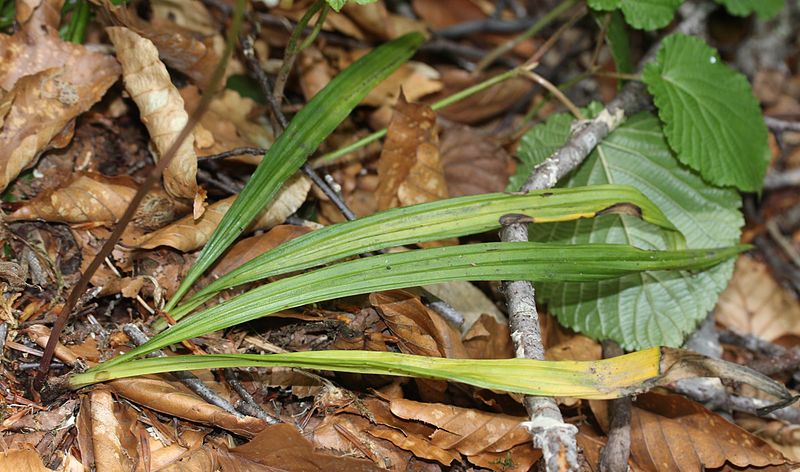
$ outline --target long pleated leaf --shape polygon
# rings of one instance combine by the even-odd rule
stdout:
[[[133,376],[176,371],[234,367],[291,367],[359,373],[421,377],[456,381],[484,388],[541,396],[557,396],[596,399],[615,398],[659,375],[660,350],[655,348],[606,360],[591,362],[561,361],[538,361],[527,359],[500,359],[484,360],[439,358],[384,352],[356,351],[318,351],[263,355],[190,355],[140,359],[111,367],[101,366],[88,372],[71,376],[70,385],[77,388],[94,383]]]
[[[174,326],[154,337],[148,342],[105,363],[113,365],[178,342],[259,318],[286,309],[330,299],[385,290],[410,287],[456,280],[503,280],[558,281],[590,281],[607,279],[645,270],[700,269],[714,265],[746,249],[742,246],[706,250],[674,251],[646,251],[623,245],[561,245],[530,243],[486,243],[417,250],[400,253],[373,256],[341,263],[267,284],[208,309]]]
[[[346,257],[389,247],[473,234],[499,228],[501,217],[524,217],[533,222],[548,222],[567,221],[595,216],[599,213],[624,203],[636,207],[644,220],[668,229],[675,229],[659,208],[633,187],[622,185],[602,185],[589,187],[531,192],[523,195],[503,194],[488,194],[455,198],[385,211],[353,221],[332,225],[305,235],[281,245],[257,257],[208,285],[169,313],[175,320],[180,319],[220,291],[242,284],[281,274],[309,268]],[[167,327],[163,322],[154,327]]]
[[[255,216],[272,200],[286,180],[300,168],[310,154],[314,152],[320,144],[349,114],[356,105],[379,83],[410,58],[425,38],[418,33],[409,33],[378,47],[352,64],[338,75],[297,114],[267,152],[249,181],[222,220],[171,300],[170,307],[178,301],[193,284],[248,226]]]
[[[784,406],[795,399],[782,383],[741,365],[703,356],[691,351],[666,348],[653,348],[613,358],[597,361],[539,361],[521,358],[509,359],[458,359],[427,357],[387,352],[353,351],[322,351],[261,355],[244,354],[176,356],[135,360],[111,367],[105,365],[88,372],[70,376],[70,387],[77,388],[99,382],[140,375],[190,370],[241,367],[291,367],[354,373],[408,376],[455,381],[490,389],[540,396],[555,396],[594,399],[616,398],[644,391],[657,386],[667,386],[681,379],[694,378],[700,375],[734,380],[748,385],[776,399],[773,408]]]

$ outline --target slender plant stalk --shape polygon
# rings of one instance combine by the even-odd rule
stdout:
[[[316,0],[308,9],[297,23],[290,36],[287,46],[285,50],[283,62],[275,81],[273,94],[278,104],[282,104],[284,89],[297,55],[302,48],[297,45],[302,34],[312,17],[322,10],[321,17],[316,24],[321,26],[321,20],[325,21],[323,16],[327,7],[325,0]],[[312,38],[316,34],[312,32]]]
[[[499,74],[479,83],[440,100],[432,104],[431,107],[434,111],[440,110],[489,88],[512,78],[520,76],[529,69],[525,67],[517,67],[506,72]],[[330,164],[336,161],[343,156],[356,150],[366,146],[384,137],[387,133],[387,129],[383,128],[368,135],[346,146],[321,156],[313,161],[314,168]]]
[[[78,0],[75,8],[73,11],[66,35],[66,40],[73,43],[80,44],[84,42],[86,30],[90,16],[90,7],[87,0]]]

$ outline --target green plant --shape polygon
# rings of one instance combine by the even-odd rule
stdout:
[[[564,324],[599,338],[612,338],[631,348],[678,344],[712,304],[731,272],[731,257],[746,248],[735,246],[742,221],[735,191],[708,184],[731,185],[750,191],[758,190],[765,167],[766,134],[747,82],[720,62],[718,55],[697,40],[682,36],[669,37],[642,77],[653,95],[664,127],[653,114],[638,115],[609,136],[565,185],[573,188],[513,196],[487,195],[447,200],[384,212],[356,221],[331,226],[284,244],[209,285],[180,304],[199,276],[222,254],[332,130],[345,118],[371,88],[412,55],[423,38],[412,33],[381,46],[346,69],[300,111],[265,156],[257,170],[227,214],[165,310],[180,320],[221,290],[247,282],[325,264],[357,254],[395,246],[476,233],[498,227],[503,217],[532,222],[532,238],[548,243],[487,243],[377,255],[335,264],[273,282],[196,313],[129,352],[73,378],[73,386],[138,374],[204,367],[286,365],[356,372],[427,376],[540,395],[566,395],[570,387],[587,384],[587,377],[569,377],[555,389],[517,389],[508,382],[493,383],[479,361],[459,360],[457,369],[436,370],[453,360],[420,358],[383,353],[336,352],[257,356],[195,356],[184,360],[136,359],[163,347],[292,307],[355,294],[454,280],[530,280],[545,283],[542,293]],[[523,163],[512,185],[516,186],[528,171],[565,143],[569,136],[572,118],[558,114],[525,135],[519,152]],[[653,29],[668,23],[681,0],[643,2],[588,0],[597,10],[619,9],[633,27]],[[697,123],[725,112],[719,93],[733,93],[737,112],[728,123],[717,119]],[[619,22],[607,31],[615,35],[615,58],[625,58],[624,27]],[[717,154],[728,150],[739,145],[743,151],[731,165],[721,166]],[[640,209],[641,217],[603,212],[620,206]],[[697,132],[716,132],[734,144],[718,139],[698,143]],[[715,88],[694,78],[701,73],[722,84]],[[599,374],[590,375],[595,388],[610,388]],[[541,364],[527,364],[525,375],[541,374]],[[669,321],[655,315],[656,310],[668,311]],[[327,2],[336,10],[345,2]],[[670,312],[668,305],[673,300],[679,306]]]

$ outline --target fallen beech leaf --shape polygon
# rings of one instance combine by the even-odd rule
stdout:
[[[314,430],[311,438],[315,445],[326,450],[331,450],[342,455],[354,457],[367,457],[370,461],[369,470],[385,470],[394,467],[403,470],[403,466],[408,463],[412,455],[391,442],[374,436],[368,433],[372,426],[371,421],[360,414],[340,414],[326,416]]]
[[[42,2],[30,15],[19,31],[12,36],[0,34],[0,85],[7,93],[3,94],[0,108],[4,113],[0,137],[0,189],[4,189],[21,171],[33,165],[38,155],[48,148],[65,146],[71,138],[73,129],[71,123],[76,116],[87,110],[102,97],[119,75],[119,66],[111,56],[91,51],[82,46],[61,41],[58,35],[61,1],[49,0]]]
[[[484,314],[488,314],[501,321],[505,322],[505,316],[497,307],[480,289],[470,282],[464,281],[453,281],[440,284],[427,285],[422,287],[435,296],[446,302],[462,315],[465,321],[461,331],[466,331]]]
[[[519,78],[513,78],[488,88],[454,104],[437,111],[440,116],[453,121],[466,124],[474,124],[479,123],[506,111],[524,97],[533,87],[529,81]],[[453,67],[441,67],[440,72],[444,86],[441,91],[426,98],[425,103],[433,103],[448,96],[484,81],[501,72],[496,70],[480,74],[476,76],[467,71]]]
[[[768,341],[772,341],[786,335],[800,336],[800,325],[797,321],[800,317],[800,303],[773,278],[767,265],[746,256],[740,256],[737,260],[733,276],[726,290],[720,295],[716,312],[717,321],[730,329],[743,334],[751,334]]]
[[[533,450],[529,432],[521,426],[523,418],[440,404],[421,403],[403,399],[390,401],[391,412],[398,417],[408,420],[420,421],[438,428],[426,438],[435,446],[445,450],[457,451],[465,456],[472,462],[473,458],[482,465],[501,471],[501,464],[487,465],[492,460],[486,460],[485,454],[502,458],[508,455],[513,468],[504,470],[528,471],[541,454]]]
[[[650,392],[637,397],[632,410],[631,427],[631,459],[638,470],[688,471],[705,470],[721,467],[727,463],[740,467],[760,467],[785,464],[786,460],[781,454],[759,438],[690,400],[678,395],[663,395]],[[602,414],[597,418],[605,427],[607,420]]]
[[[381,39],[393,39],[407,33],[416,31],[424,35],[428,35],[427,26],[422,21],[389,12],[383,2],[374,2],[363,4],[356,4],[348,1],[342,9],[342,12],[355,22],[360,28]]]
[[[274,141],[268,126],[248,120],[248,116],[257,105],[253,100],[240,96],[237,92],[230,90],[225,90],[214,98],[209,105],[209,109],[204,113],[195,129],[195,138],[194,149],[198,156],[213,155],[239,147],[252,146],[267,148]],[[193,86],[189,86],[179,89],[187,112],[191,114],[199,103],[201,98],[198,88]],[[261,160],[263,154],[238,156],[235,160],[255,165]]]
[[[94,389],[90,394],[92,440],[94,457],[97,470],[115,472],[125,472],[133,469],[138,458],[136,450],[127,450],[123,447],[121,436],[126,433],[120,425],[114,412],[115,408],[115,402],[110,392],[106,388]],[[132,458],[131,453],[135,454]]]
[[[117,22],[142,37],[150,41],[157,49],[161,60],[172,68],[179,71],[188,77],[201,88],[205,88],[208,84],[214,69],[219,61],[219,56],[214,49],[215,34],[210,34],[202,39],[197,39],[193,33],[171,21],[160,18],[153,18],[149,23],[141,19],[133,12],[122,6],[116,6],[106,1],[105,6]],[[198,4],[198,2],[184,2],[188,4]],[[205,8],[200,2],[198,8]]]
[[[160,246],[168,246],[186,252],[191,251],[203,246],[208,240],[210,236],[237,196],[232,196],[209,206],[201,217],[197,219],[188,216],[154,232],[137,237],[123,239],[123,244],[134,248],[150,249]],[[263,211],[248,228],[251,231],[259,229],[267,229],[281,223],[301,206],[305,199],[310,188],[310,180],[304,176],[296,176],[288,181],[268,208]]]
[[[479,359],[506,359],[514,357],[514,350],[511,343],[510,330],[507,323],[500,323],[495,317],[485,314],[478,319],[464,335],[463,342],[470,358]]]
[[[108,384],[113,391],[133,402],[159,412],[192,421],[218,427],[237,434],[249,437],[254,436],[266,427],[267,423],[257,418],[251,417],[237,417],[219,407],[212,405],[201,399],[189,390],[170,383],[155,377],[137,377],[137,378],[114,381]]]
[[[422,403],[404,399],[390,401],[390,408],[392,413],[403,419],[420,421],[438,427],[430,437],[433,443],[446,449],[453,448],[468,456],[484,452],[504,452],[517,445],[530,443],[530,433],[520,424],[526,419],[519,417],[490,413],[467,408],[456,407],[451,405]]]
[[[106,177],[98,174],[77,174],[68,185],[62,188],[42,193],[8,216],[9,222],[24,219],[41,219],[49,221],[68,223],[85,223],[89,222],[114,223],[121,217],[136,191],[135,183],[127,177],[117,178]]]
[[[8,472],[14,471],[21,472],[53,472],[45,467],[38,453],[34,448],[30,449],[16,449],[3,452],[0,452],[0,470]]]
[[[400,351],[404,353],[437,357],[468,358],[467,352],[460,339],[460,333],[446,322],[441,316],[429,309],[412,293],[401,290],[374,293],[369,296],[370,303],[377,309],[389,330],[398,340]],[[423,401],[444,401],[448,386],[447,382],[427,379],[414,379]]]
[[[504,191],[508,182],[508,166],[511,159],[506,150],[489,137],[479,134],[478,130],[465,126],[460,125],[447,128],[442,132],[440,148],[442,165],[450,197],[499,192]]]
[[[287,424],[270,425],[253,438],[250,442],[232,449],[220,458],[223,470],[229,470],[226,465],[230,466],[230,461],[238,465],[240,469],[232,468],[230,470],[262,470],[251,468],[255,465],[266,466],[263,470],[273,470],[322,471],[340,470],[355,471],[371,471],[376,469],[370,461],[349,457],[336,456],[326,452],[317,450],[312,443],[301,434],[295,426]]]
[[[376,192],[378,209],[382,210],[432,201],[444,198],[448,195],[438,151],[438,139],[435,122],[436,116],[428,106],[408,103],[402,95],[395,108],[395,112],[387,132],[387,138],[378,163],[378,173],[380,184]]]
[[[125,88],[139,108],[142,121],[146,126],[160,158],[172,145],[188,120],[183,100],[171,81],[165,66],[159,59],[157,50],[151,41],[124,27],[110,27],[106,30],[115,47],[118,60],[122,63]],[[185,139],[164,172],[164,185],[168,193],[177,198],[194,199],[198,189],[196,181],[197,165],[197,158],[193,148],[194,136]]]
[[[285,242],[300,236],[311,231],[308,227],[289,225],[278,225],[263,234],[244,239],[233,245],[215,265],[210,272],[210,276],[212,280],[216,279],[269,250]]]

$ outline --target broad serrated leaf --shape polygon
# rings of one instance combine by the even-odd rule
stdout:
[[[725,6],[729,13],[739,16],[747,16],[755,12],[760,18],[770,18],[778,14],[784,8],[784,0],[715,0]]]
[[[563,324],[598,339],[613,339],[629,350],[658,345],[678,346],[713,306],[732,273],[733,260],[702,272],[646,272],[601,282],[552,284],[537,285],[539,295]],[[730,245],[738,240],[743,219],[738,209],[740,198],[734,190],[712,187],[676,160],[665,140],[658,119],[650,114],[641,114],[632,118],[603,141],[565,185],[571,187],[604,183],[628,184],[636,187],[656,203],[684,235],[688,248],[710,248]],[[675,246],[668,233],[638,219],[623,215],[610,215],[577,223],[560,223],[530,226],[530,240],[577,244],[596,243],[624,243],[647,249],[663,249]]]
[[[734,186],[745,191],[757,191],[761,189],[769,158],[768,136],[759,105],[746,78],[723,64],[716,51],[699,39],[681,34],[675,34],[664,39],[656,60],[646,66],[642,77],[654,99],[670,146],[675,150],[680,161],[698,171],[708,181],[721,186]]]
[[[588,0],[588,5],[595,10],[608,11],[620,8],[625,16],[625,21],[636,29],[653,30],[666,26],[671,22],[675,12],[684,0]]]

